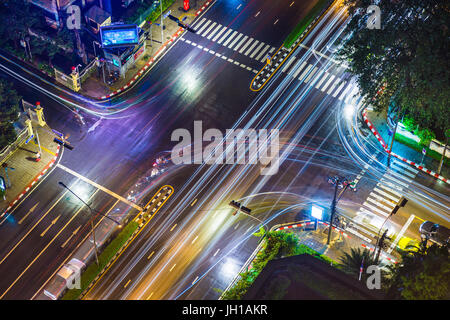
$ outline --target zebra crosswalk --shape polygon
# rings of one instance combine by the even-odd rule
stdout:
[[[195,24],[193,28],[198,35],[230,49],[260,62],[265,62],[266,55],[274,52],[276,48],[269,45],[263,42],[243,34],[237,31],[205,18],[202,18],[199,22]]]
[[[367,198],[358,211],[356,220],[361,220],[369,223],[380,229],[383,222],[389,215],[402,196],[403,190],[407,188],[409,183],[413,180],[419,171],[408,165],[395,159],[391,162],[391,168],[384,174]]]

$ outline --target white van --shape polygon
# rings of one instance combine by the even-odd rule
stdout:
[[[73,258],[59,270],[52,280],[49,284],[44,291],[45,295],[53,300],[56,300],[62,296],[67,289],[67,283],[72,283],[76,276],[79,276],[86,265],[81,261],[75,258]]]

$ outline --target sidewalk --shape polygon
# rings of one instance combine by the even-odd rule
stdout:
[[[48,126],[41,127],[38,125],[34,125],[34,130],[38,132],[42,150],[41,155],[41,160],[38,162],[34,161],[39,148],[34,139],[28,142],[28,144],[23,144],[19,147],[6,158],[4,162],[9,167],[7,171],[8,179],[6,175],[5,168],[0,168],[0,175],[4,177],[6,183],[10,182],[10,187],[6,189],[6,200],[0,199],[0,217],[5,214],[5,208],[8,212],[48,171],[56,160],[60,149],[58,144],[53,142],[54,135]]]
[[[161,27],[154,24],[151,28],[147,22],[143,28],[146,31],[151,30],[152,36],[149,35],[146,41],[146,49],[135,65],[126,72],[125,78],[121,78],[111,86],[109,86],[103,82],[103,76],[101,72],[96,72],[82,84],[81,94],[97,99],[103,99],[107,96],[118,91],[120,92],[130,87],[133,82],[146,71],[152,62],[161,55],[162,51],[176,39],[184,30],[179,27],[177,23],[166,17],[163,21],[164,27],[162,39],[161,34]],[[183,23],[190,25],[198,15],[210,5],[212,1],[197,1],[197,7],[191,6],[188,12],[178,10],[183,7],[183,0],[176,0],[164,13],[171,11],[171,15],[175,16],[181,20],[186,17]],[[159,17],[155,23],[160,24],[161,21]]]
[[[389,127],[387,123],[386,117],[386,113],[377,114],[376,112],[372,111],[367,111],[367,117],[376,129],[381,137],[389,149],[392,136],[389,136]],[[423,154],[397,141],[394,141],[392,152],[413,162],[420,165],[422,160]],[[422,166],[432,171],[437,172],[439,161],[425,155]],[[450,168],[443,165],[440,175],[446,178],[450,177]]]

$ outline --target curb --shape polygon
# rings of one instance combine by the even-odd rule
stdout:
[[[176,40],[184,30],[181,26],[173,35],[172,35],[170,39],[165,42],[163,46],[161,46],[152,58],[137,73],[126,85],[119,89],[107,95],[101,97],[99,100],[105,100],[110,98],[132,87],[132,86],[156,60],[168,46]],[[197,16],[208,7],[213,0],[208,0],[195,14],[197,18]]]
[[[33,186],[37,183],[37,181],[41,179],[54,164],[56,161],[58,157],[60,149],[60,147],[58,144],[57,149],[57,150],[55,155],[39,174],[33,179],[31,183],[29,183],[27,187],[18,195],[14,201],[10,203],[10,204],[7,208],[0,216],[0,218],[4,216],[8,211],[12,209],[15,204],[29,191],[31,190]]]
[[[394,260],[383,253],[379,254],[387,260],[390,261],[395,264],[399,263],[397,262],[399,261]],[[368,246],[364,244],[361,244],[362,247],[371,251],[374,251],[374,248]]]
[[[421,165],[419,165],[412,161],[402,157],[393,152],[391,152],[392,155],[398,159],[428,174],[433,177],[438,179],[448,184],[450,184],[450,180],[436,173],[431,170],[426,168]],[[367,109],[364,109],[362,113],[363,118],[365,122],[369,127],[372,132],[380,143],[383,148],[384,152],[390,153],[386,144],[379,134],[375,127],[369,120],[367,116]]]

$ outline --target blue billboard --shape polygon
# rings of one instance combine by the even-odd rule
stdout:
[[[137,25],[111,25],[107,26],[100,27],[101,42],[102,48],[106,48],[123,47],[133,46],[139,43],[139,33]]]

